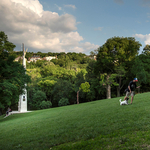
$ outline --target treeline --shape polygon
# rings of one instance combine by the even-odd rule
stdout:
[[[46,53],[43,53],[39,51],[39,52],[36,53],[32,52],[27,52],[25,58],[26,56],[27,60],[31,57],[35,55],[42,57],[40,58],[51,56],[56,56],[60,53],[54,53],[50,52]],[[13,53],[16,59],[18,56],[22,56],[22,51],[14,51]]]
[[[143,54],[139,54],[141,44],[133,38],[127,38],[113,37],[115,38],[108,39],[105,44],[94,51],[90,53],[93,54],[97,53],[97,60],[91,59],[82,54],[78,60],[79,54],[73,53],[74,56],[77,56],[76,59],[70,57],[71,53],[61,55],[58,60],[53,60],[50,62],[38,61],[34,64],[37,66],[33,69],[27,69],[32,79],[32,83],[29,85],[28,94],[29,108],[34,109],[40,109],[41,100],[35,98],[39,92],[43,92],[45,98],[44,102],[48,101],[51,102],[51,106],[54,107],[77,103],[77,97],[79,97],[79,103],[87,102],[97,100],[108,98],[119,97],[124,95],[124,90],[127,88],[129,81],[133,80],[133,78],[137,77],[139,81],[138,84],[142,87],[135,93],[145,92],[150,91],[149,85],[150,83],[150,68],[149,66],[150,62],[149,47],[150,46],[146,45],[142,53]],[[90,86],[88,92],[84,92],[84,89],[81,89],[81,83],[88,83]],[[35,102],[39,101],[38,107],[35,107]],[[85,59],[84,63],[81,62]],[[42,65],[37,65],[40,63]]]
[[[72,53],[68,52],[70,53],[65,54],[67,53],[58,53],[57,54],[56,57],[57,55],[57,59],[52,59],[51,62],[52,62],[56,65],[60,65],[58,66],[68,69],[74,69],[76,70],[78,68],[86,68],[87,63],[92,59],[92,56],[86,56],[85,54],[81,53],[76,53],[74,52]],[[41,67],[43,64],[43,62],[47,63],[46,62],[48,61],[38,61],[36,63],[34,62],[27,63],[27,68],[31,69],[37,67]],[[49,56],[53,56],[55,54],[56,54],[56,53],[51,53],[52,55]],[[33,53],[36,55],[38,55],[38,53]]]
[[[87,54],[81,53],[76,53],[74,52],[70,53],[72,52],[64,53],[66,52],[54,53],[50,52],[46,53],[43,53],[39,51],[39,52],[36,53],[32,52],[27,52],[25,57],[26,57],[27,60],[33,56],[40,56],[42,58],[50,56],[54,56],[58,58],[59,59],[61,59],[61,61],[66,60],[75,61],[79,64],[81,64],[79,63],[83,64],[88,60],[90,56],[85,55]],[[16,51],[15,53],[15,50],[13,54],[15,57],[16,59],[18,56],[22,56],[22,51]]]
[[[10,69],[2,69],[0,76],[2,88],[0,89],[1,99],[0,108],[3,109],[8,106],[17,104],[18,100],[16,95],[22,92],[20,89],[24,88],[23,83],[28,83],[27,89],[28,101],[28,109],[32,110],[35,109],[41,109],[68,105],[80,103],[103,99],[124,96],[124,90],[127,88],[129,81],[133,80],[133,78],[137,77],[139,81],[138,84],[142,87],[135,93],[145,92],[150,91],[150,46],[147,44],[140,55],[139,52],[141,45],[135,38],[129,37],[125,38],[121,37],[114,37],[107,40],[105,44],[90,53],[92,56],[96,55],[96,60],[92,59],[84,54],[80,53],[57,53],[57,58],[50,61],[39,60],[35,62],[27,63],[27,73],[25,77],[23,74],[24,70],[19,74],[17,70],[21,70],[21,64],[12,61],[16,58],[16,53],[17,52],[13,53],[14,45],[11,43],[8,47],[3,45],[3,41],[1,44],[2,46],[0,48],[1,66],[6,63],[5,67]],[[56,56],[56,53],[43,53],[39,52],[34,54],[42,57],[49,56]],[[18,68],[13,68],[9,66],[13,64],[18,64]],[[13,71],[16,76],[20,76],[18,80],[14,79]],[[5,39],[6,45],[9,43]],[[5,52],[5,54],[8,57],[3,57]],[[1,36],[5,36],[3,34],[1,32]],[[9,53],[5,49],[9,49]],[[29,58],[29,51],[27,56]],[[8,77],[4,76],[10,76],[8,81]],[[9,61],[11,57],[11,61]]]

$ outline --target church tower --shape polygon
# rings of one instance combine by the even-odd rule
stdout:
[[[24,90],[24,93],[20,95],[19,96],[18,108],[18,112],[27,112],[27,92],[26,88],[22,90]],[[24,46],[24,44],[22,44],[23,50],[23,65],[26,70],[26,61],[25,54],[26,56],[27,48],[25,51]],[[25,88],[27,86],[25,83]]]

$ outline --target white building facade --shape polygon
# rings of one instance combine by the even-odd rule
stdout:
[[[53,59],[58,59],[56,57],[52,56],[47,56],[49,57],[45,57],[44,56],[45,60],[49,61]]]

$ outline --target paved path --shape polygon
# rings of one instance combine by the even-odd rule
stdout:
[[[17,114],[24,113],[33,112],[31,111],[22,112],[16,111],[12,111],[11,113],[10,111],[8,115],[3,118],[5,118],[13,114]]]

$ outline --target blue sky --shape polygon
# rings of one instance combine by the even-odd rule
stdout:
[[[0,24],[0,30],[5,31],[9,39],[17,46],[15,50],[20,50],[22,41],[29,49],[29,51],[38,52],[36,51],[47,52],[80,52],[84,53],[88,55],[92,51],[105,43],[106,40],[115,36],[124,37],[134,37],[142,44],[141,51],[146,44],[150,44],[150,0],[1,0],[0,7],[0,14],[6,14],[4,19],[4,15],[0,15],[0,19],[2,20]],[[8,14],[4,9],[4,8],[11,11]]]

